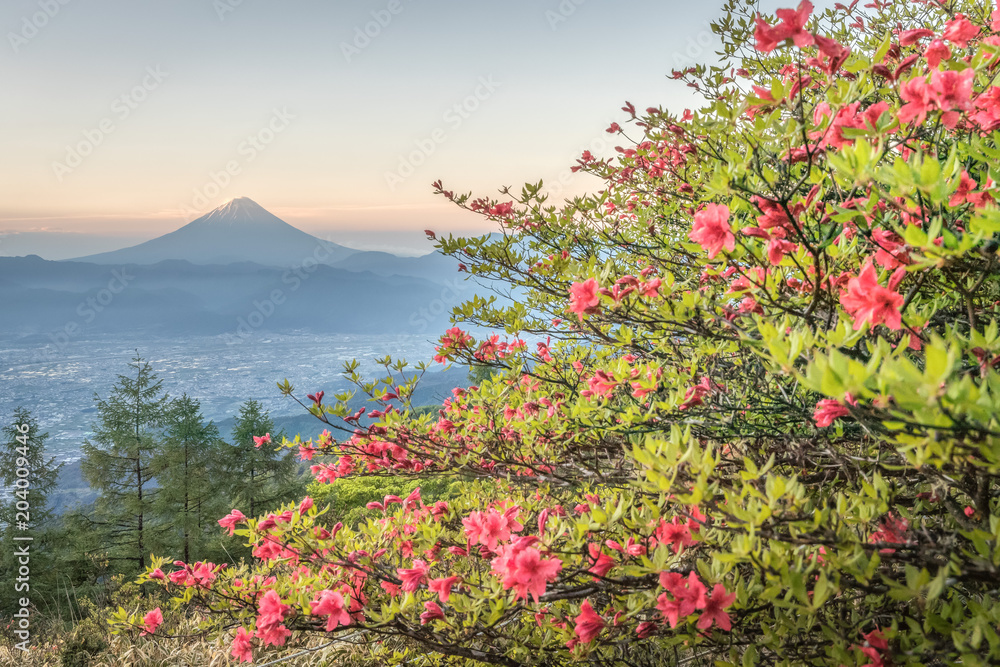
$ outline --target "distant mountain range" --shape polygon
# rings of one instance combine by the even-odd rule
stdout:
[[[290,268],[323,264],[356,272],[369,271],[380,276],[396,275],[418,277],[441,283],[455,278],[458,264],[454,259],[436,253],[415,257],[401,257],[383,252],[354,250],[308,234],[283,221],[247,197],[238,197],[173,232],[131,247],[77,258],[66,261],[108,265],[149,265],[170,260],[182,260],[198,265],[224,265],[247,262],[264,266]]]
[[[247,197],[238,197],[175,231],[132,247],[78,258],[71,261],[105,264],[152,264],[168,260],[185,260],[194,264],[228,264],[236,262],[250,262],[271,266],[291,266],[311,259],[326,264],[345,258],[356,251],[308,234],[281,220]]]
[[[273,331],[303,330],[333,333],[397,332],[421,333],[432,326],[445,327],[450,307],[473,295],[472,283],[463,285],[456,260],[437,254],[401,258],[387,253],[356,251],[310,235],[282,221],[249,199],[241,196],[173,232],[130,248],[57,262],[34,257],[0,257],[0,297],[6,317],[0,319],[0,332],[20,335],[47,334],[54,339],[86,333],[141,331],[163,335],[225,335],[244,338],[259,329]]]

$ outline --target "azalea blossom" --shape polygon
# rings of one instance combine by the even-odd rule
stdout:
[[[527,598],[530,594],[537,601],[544,594],[547,583],[555,580],[562,568],[562,562],[557,558],[545,559],[539,550],[527,545],[537,538],[519,538],[518,542],[502,548],[498,557],[492,561],[492,569],[502,576],[502,583],[505,588],[514,588],[517,599]]]
[[[145,615],[143,619],[144,629],[140,634],[141,636],[154,634],[156,630],[163,621],[162,613],[159,606]]]
[[[902,327],[900,309],[904,302],[904,297],[893,290],[904,274],[894,274],[889,283],[889,287],[883,287],[878,284],[876,272],[871,261],[867,261],[857,277],[849,279],[846,293],[842,294],[839,302],[854,319],[854,330],[860,330],[866,325],[884,324],[893,330],[898,330]]]
[[[506,512],[502,514],[496,510],[492,509],[486,512],[473,512],[462,521],[467,536],[472,542],[481,544],[492,550],[496,550],[499,543],[508,541],[513,533],[519,532],[523,527],[516,519],[516,512]]]
[[[228,515],[218,520],[218,524],[224,528],[228,528],[230,536],[234,535],[235,525],[245,520],[247,518],[237,509],[233,509]]]
[[[450,576],[450,577],[434,579],[428,582],[428,588],[429,590],[438,594],[439,598],[442,603],[447,603],[452,589],[456,582],[460,581],[460,576]]]
[[[706,598],[702,612],[696,624],[699,629],[707,630],[714,624],[725,631],[731,631],[731,621],[729,616],[724,610],[733,604],[736,597],[735,593],[727,593],[722,584],[716,584],[710,596]]]
[[[873,532],[869,539],[870,543],[906,544],[910,542],[906,534],[909,529],[909,521],[904,517],[896,516],[890,511],[881,523],[879,529]],[[895,549],[881,549],[879,553],[893,553]]]
[[[921,39],[929,37],[933,37],[936,34],[931,30],[924,28],[919,29],[913,29],[902,31],[899,35],[899,44],[904,47],[911,46],[916,43]]]
[[[570,301],[569,310],[577,315],[582,320],[584,314],[592,314],[598,311],[600,302],[599,284],[596,279],[591,278],[583,282],[574,282],[570,288]]]
[[[592,574],[597,578],[603,577],[612,569],[617,565],[615,559],[601,550],[601,545],[592,543],[587,546],[589,554],[594,563],[587,571]]]
[[[444,620],[445,616],[443,611],[437,603],[432,601],[426,601],[424,604],[425,611],[420,614],[421,625],[425,625],[433,620]]]
[[[782,21],[777,25],[771,26],[759,16],[755,17],[756,29],[754,34],[757,50],[767,53],[771,51],[786,40],[791,39],[795,45],[801,48],[814,43],[813,35],[804,29],[809,17],[813,10],[813,4],[808,0],[803,0],[795,10],[789,9],[780,9],[776,11],[776,16]]]
[[[683,548],[693,546],[696,542],[693,538],[691,532],[691,527],[687,521],[680,521],[678,517],[674,517],[669,524],[662,517],[654,535],[660,543],[665,544],[672,545],[675,553],[679,553]]]
[[[290,609],[289,605],[281,603],[280,598],[272,588],[266,592],[262,597],[259,604],[259,610],[258,623],[266,625],[281,622]]]
[[[329,632],[341,625],[346,626],[351,625],[351,617],[349,613],[342,594],[336,591],[322,590],[310,604],[312,616],[327,616],[326,631]]]
[[[603,629],[606,625],[605,620],[593,610],[589,600],[584,600],[581,606],[581,613],[574,619],[575,623],[574,632],[582,643],[590,643]]]
[[[256,622],[256,636],[263,641],[265,645],[282,646],[292,634],[282,623],[285,616],[290,609],[290,605],[281,603],[279,596],[272,588],[264,594],[258,603],[258,616]]]
[[[951,49],[942,41],[935,38],[927,47],[924,52],[924,56],[931,68],[937,68],[941,61],[950,59],[951,55]]]
[[[232,643],[231,652],[232,657],[242,662],[252,662],[252,634],[248,632],[246,628],[240,627],[237,631]]]
[[[695,214],[693,227],[689,235],[690,240],[699,244],[709,252],[708,258],[713,259],[723,249],[730,252],[735,249],[735,236],[729,227],[729,208],[722,204],[709,204]]]
[[[405,592],[415,592],[421,584],[426,582],[429,567],[425,561],[416,558],[413,562],[413,568],[407,569],[401,568],[397,569],[397,576],[402,580],[402,590]]]
[[[980,28],[969,21],[964,14],[958,12],[953,20],[946,22],[946,28],[942,34],[942,38],[962,48],[966,48],[969,41],[979,34]]]
[[[817,426],[821,428],[828,427],[838,418],[849,415],[849,409],[838,401],[833,399],[822,399],[817,404],[814,413],[814,420]]]

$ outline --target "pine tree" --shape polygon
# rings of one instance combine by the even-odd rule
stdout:
[[[281,442],[283,434],[276,434],[273,420],[257,401],[249,400],[241,405],[240,412],[233,429],[232,449],[226,458],[230,463],[229,470],[235,506],[240,506],[249,510],[249,516],[255,516],[263,508],[270,508],[276,503],[291,499],[298,489],[295,482],[296,463],[290,454],[276,451],[276,444]],[[271,433],[273,443],[256,446],[254,436],[260,437]]]
[[[217,519],[225,514],[227,478],[222,467],[226,445],[213,422],[205,422],[200,411],[200,402],[185,395],[169,405],[163,441],[155,462],[156,477],[158,488],[154,505],[155,513],[178,534],[184,562],[204,558],[206,536],[219,537]]]
[[[154,492],[151,483],[154,472],[154,460],[161,436],[160,428],[165,420],[168,397],[163,392],[162,385],[149,364],[136,354],[129,365],[133,372],[129,375],[120,375],[108,398],[95,397],[100,421],[95,425],[93,441],[84,442],[82,469],[85,478],[99,494],[95,506],[96,522],[103,531],[111,560],[132,562],[141,570],[145,568],[147,552],[152,548],[149,521]]]

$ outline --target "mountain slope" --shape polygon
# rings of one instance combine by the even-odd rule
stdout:
[[[359,251],[354,254],[332,263],[333,266],[350,271],[369,271],[380,276],[390,276],[394,275],[420,277],[440,283],[461,279],[466,275],[458,273],[459,264],[458,260],[437,252],[417,257],[402,257],[379,251]]]
[[[240,196],[173,232],[132,247],[78,258],[70,261],[87,262],[97,264],[153,264],[166,260],[183,260],[196,264],[227,264],[235,262],[251,262],[267,266],[295,267],[314,263],[329,264],[341,260],[356,252],[343,246],[312,236],[288,224],[248,198]]]

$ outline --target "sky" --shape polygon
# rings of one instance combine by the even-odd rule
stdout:
[[[501,2],[430,0],[297,0],[283,3],[252,0],[7,0],[0,4],[0,126],[4,133],[0,164],[0,255],[38,254],[52,260],[123,247],[170,232],[234,197],[247,196],[299,229],[355,247],[415,254],[432,250],[421,230],[477,234],[491,231],[485,223],[433,194],[430,184],[440,177],[448,189],[492,196],[503,186],[545,180],[556,199],[584,192],[596,184],[568,171],[584,148],[610,156],[619,140],[604,132],[612,120],[624,121],[623,102],[680,110],[696,102],[684,85],[666,77],[672,69],[711,59],[717,41],[707,24],[720,16],[721,1],[508,0]]]

